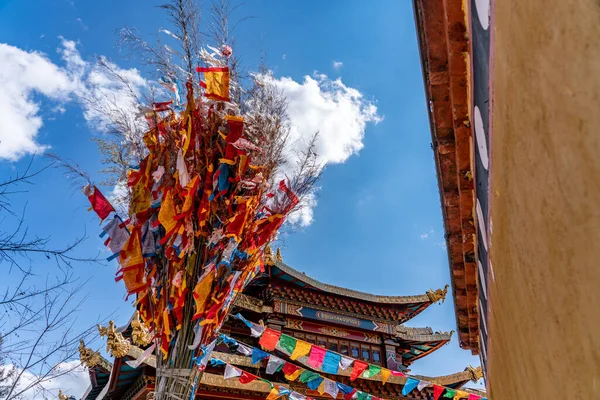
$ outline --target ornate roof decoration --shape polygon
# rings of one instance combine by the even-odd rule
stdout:
[[[442,289],[438,289],[434,291],[430,289],[426,293],[432,303],[433,303],[437,302],[441,300],[442,304],[445,300],[449,285],[447,283],[442,291]]]
[[[344,288],[319,282],[315,279],[311,278],[305,274],[292,268],[280,261],[277,261],[271,264],[275,266],[285,273],[296,279],[305,283],[313,288],[326,292],[342,296],[351,297],[357,299],[376,303],[391,304],[432,303],[428,294],[408,296],[391,296],[377,295]]]
[[[273,313],[273,308],[269,306],[264,305],[262,300],[258,299],[258,298],[243,294],[244,293],[239,293],[236,297],[234,301],[235,306],[251,311],[259,313]]]
[[[281,251],[280,248],[277,248],[276,254],[275,256],[275,260],[278,262],[283,262],[282,257]]]
[[[98,324],[98,330],[101,337],[107,336],[107,350],[113,357],[117,358],[121,358],[127,354],[132,344],[126,339],[125,339],[121,333],[116,331],[114,321],[110,320],[108,326],[103,327]]]
[[[275,262],[274,258],[273,257],[273,253],[271,248],[270,245],[266,245],[264,251],[264,259],[265,263],[270,264],[274,264]]]
[[[80,355],[80,360],[83,365],[89,368],[92,368],[99,364],[101,358],[100,353],[89,348],[85,347],[85,343],[84,340],[80,340],[80,343],[78,348]]]
[[[136,310],[133,318],[131,322],[132,332],[131,336],[133,344],[144,347],[151,343],[152,337],[148,329],[144,325],[140,319],[138,310]]]
[[[429,333],[411,333],[401,330],[399,326],[396,331],[396,337],[404,340],[411,341],[420,341],[424,342],[441,341],[450,341],[453,334],[454,330],[447,332],[437,332],[433,333],[431,328],[415,328],[421,330],[429,330]]]
[[[465,370],[465,371],[470,373],[472,376],[471,380],[475,383],[477,383],[482,377],[483,379],[483,371],[481,366],[474,368],[472,366],[468,366]]]
[[[71,396],[64,394],[63,393],[61,389],[59,389],[58,396],[57,396],[59,400],[67,400],[71,399]]]

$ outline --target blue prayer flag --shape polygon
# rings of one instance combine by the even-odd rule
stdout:
[[[252,353],[252,364],[256,364],[257,363],[263,359],[269,357],[269,353],[267,353],[257,348],[253,348]]]
[[[415,379],[409,377],[406,382],[402,390],[402,395],[407,396],[411,391],[417,387],[420,381],[420,380]]]
[[[321,367],[321,371],[332,374],[337,374],[340,361],[341,361],[341,357],[339,354],[328,351],[327,350]]]

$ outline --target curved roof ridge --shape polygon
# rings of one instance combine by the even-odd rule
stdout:
[[[435,377],[431,377],[419,375],[413,375],[414,378],[430,382],[436,384],[443,385],[447,385],[456,383],[472,381],[472,382],[477,383],[482,377],[481,367],[472,368],[474,367],[469,366],[463,371],[447,375],[439,376]]]
[[[377,295],[350,289],[343,288],[338,286],[327,284],[310,277],[304,273],[294,269],[281,261],[274,260],[273,265],[295,278],[317,289],[342,296],[353,297],[362,300],[376,303],[395,304],[428,303],[432,303],[437,300],[432,300],[432,296],[426,293],[420,295],[398,296],[393,296]]]

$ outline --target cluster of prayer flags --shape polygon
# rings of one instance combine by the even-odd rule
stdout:
[[[372,378],[378,375],[381,376],[381,382],[385,385],[391,375],[406,377],[406,382],[403,387],[402,394],[406,396],[416,389],[420,391],[433,385],[434,399],[449,398],[455,400],[463,399],[474,400],[488,400],[477,395],[437,385],[430,382],[409,377],[401,372],[392,370],[351,358],[295,338],[270,328],[265,328],[245,319],[240,313],[235,316],[251,329],[252,335],[259,338],[259,344],[264,350],[272,351],[278,348],[288,354],[291,360],[296,360],[301,357],[308,357],[306,364],[325,373],[336,375],[340,369],[346,370],[352,367],[350,380],[354,381],[360,377],[365,378]],[[317,373],[296,366],[255,347],[252,352],[252,363],[268,358],[267,373],[271,374],[282,370],[287,380],[293,381],[297,380],[306,384],[311,390],[318,390],[321,394],[327,392],[321,391],[328,380]],[[337,382],[337,389],[342,392],[346,399],[377,399],[377,398]],[[221,335],[225,342],[238,345],[237,350],[246,346],[224,335]]]

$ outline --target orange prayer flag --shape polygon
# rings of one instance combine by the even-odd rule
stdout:
[[[214,274],[211,270],[205,274],[197,284],[194,289],[194,293],[193,295],[195,303],[196,309],[195,315],[193,316],[193,320],[200,318],[205,309],[207,301],[210,295],[211,290],[214,279]]]
[[[228,101],[230,100],[229,95],[229,86],[230,76],[228,67],[214,67],[204,68],[198,67],[196,70],[204,73],[205,82],[200,85],[205,88],[205,96],[213,100]]]
[[[266,400],[275,400],[282,396],[281,395],[279,391],[276,387],[273,387],[270,392],[266,398]]]
[[[382,377],[382,384],[385,385],[389,378],[391,374],[391,372],[389,369],[383,368],[382,368],[380,372]]]
[[[274,330],[270,328],[266,328],[259,341],[259,343],[263,349],[270,351],[274,350],[280,338],[281,332]]]

